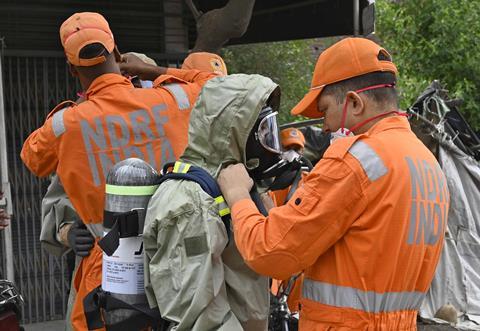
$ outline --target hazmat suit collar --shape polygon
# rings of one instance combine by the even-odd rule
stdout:
[[[191,113],[189,128],[188,145],[180,160],[203,168],[216,178],[220,170],[227,164],[240,162],[245,163],[245,148],[248,137],[262,109],[265,105],[269,97],[278,86],[269,78],[259,75],[236,74],[211,79],[204,86]]]
[[[107,90],[112,87],[118,85],[131,86],[133,89],[133,86],[129,80],[125,77],[121,75],[114,73],[108,73],[100,76],[93,80],[86,93],[86,97],[88,98]]]

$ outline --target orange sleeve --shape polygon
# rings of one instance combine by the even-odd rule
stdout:
[[[285,201],[288,194],[290,190],[291,186],[288,186],[290,187],[280,190],[272,191],[270,192],[270,196],[274,202],[275,206],[277,207],[282,205],[285,204]]]
[[[193,69],[188,70],[182,69],[172,68],[168,68],[166,74],[179,78],[187,82],[200,84],[202,87],[209,79],[219,76],[213,72],[205,71],[201,71]]]
[[[27,140],[25,141],[20,155],[24,163],[31,172],[40,177],[46,176],[54,172],[58,163],[57,148],[58,144],[58,140],[52,127],[52,122],[53,118],[49,117],[43,126],[31,133]]]
[[[349,166],[342,161],[329,159],[323,159],[317,165],[311,174],[307,176],[287,204],[270,210],[268,217],[264,217],[258,210],[252,200],[246,199],[236,202],[232,208],[232,216],[235,241],[240,252],[247,264],[258,273],[280,279],[286,279],[290,276],[303,270],[314,263],[317,259],[345,234],[355,219],[362,213],[366,206],[366,200],[356,174]]]

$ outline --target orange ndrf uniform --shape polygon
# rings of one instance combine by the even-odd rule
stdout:
[[[382,119],[365,133],[357,136],[344,138],[333,143],[311,173],[304,178],[301,185],[286,205],[271,209],[267,218],[260,214],[252,201],[247,199],[239,201],[232,206],[232,216],[236,243],[247,264],[256,272],[282,279],[304,270],[299,330],[324,330],[331,327],[341,330],[416,330],[416,314],[433,277],[443,244],[449,204],[449,196],[445,177],[435,158],[411,130],[407,118],[395,116]]]
[[[102,229],[106,175],[114,164],[126,158],[137,157],[144,160],[159,171],[164,163],[178,159],[186,146],[188,139],[188,126],[190,111],[204,83],[215,74],[193,70],[168,69],[167,73],[175,76],[164,75],[156,79],[152,89],[135,89],[129,80],[117,74],[104,74],[93,81],[86,93],[86,102],[51,113],[43,126],[32,133],[25,142],[21,154],[24,163],[35,175],[43,177],[56,172],[60,178],[67,194],[82,220],[96,237],[102,236]],[[74,278],[77,295],[72,315],[72,322],[76,330],[86,329],[85,319],[83,311],[83,299],[86,294],[101,284],[102,264],[102,252],[96,244],[88,257],[83,258]]]

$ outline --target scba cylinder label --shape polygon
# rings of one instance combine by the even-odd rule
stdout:
[[[144,286],[143,244],[142,237],[131,237],[129,238],[120,238],[120,245],[111,257],[103,253],[102,277],[102,290],[119,294],[141,294],[145,293]]]

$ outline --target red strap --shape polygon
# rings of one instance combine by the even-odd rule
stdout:
[[[355,129],[377,118],[391,114],[392,112],[385,113],[380,114],[355,125],[352,129],[345,129],[345,123],[347,110],[348,98],[346,98],[345,101],[342,111],[342,116],[340,125],[342,133],[346,133],[347,135]],[[395,87],[395,83],[389,83],[387,84],[379,84],[366,87],[355,91],[357,93],[365,92],[366,91],[381,88],[391,88]],[[398,111],[393,111],[393,112],[397,112]]]
[[[397,110],[393,110],[388,112],[379,114],[354,125],[351,129],[347,130],[346,134],[348,135],[356,129],[376,119],[387,116],[391,114],[395,114],[399,116],[404,116],[408,117],[408,114],[404,112],[401,112]]]
[[[394,83],[391,83],[387,84],[380,84],[367,87],[354,91],[358,93],[362,92],[375,89],[382,88],[391,88],[395,87],[395,85]]]

